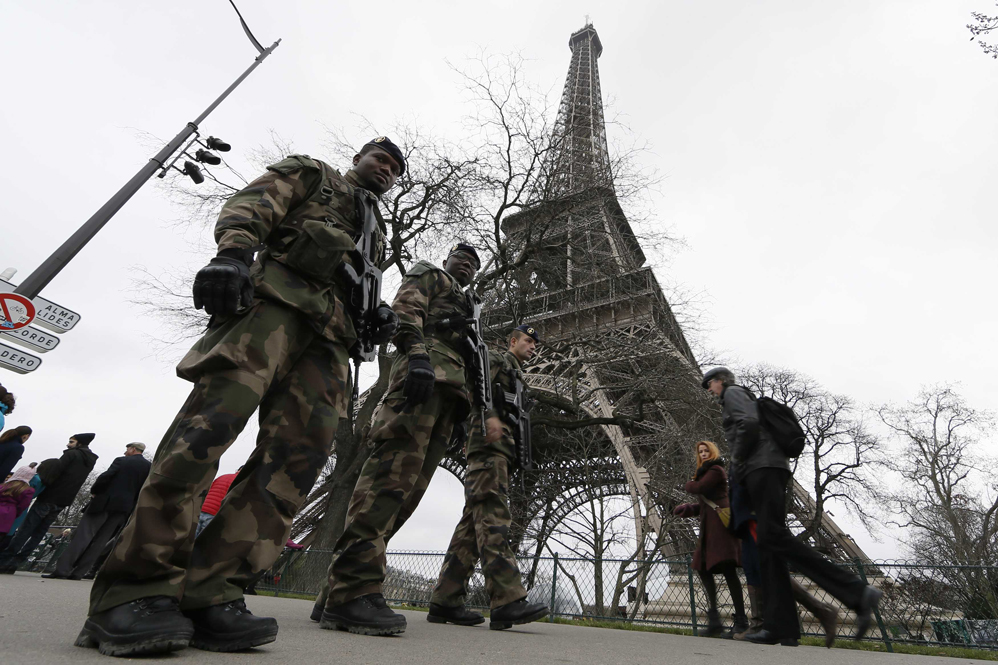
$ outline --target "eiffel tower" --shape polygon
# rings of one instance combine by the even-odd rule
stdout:
[[[604,49],[596,29],[589,22],[568,40],[572,55],[553,133],[552,145],[533,205],[504,219],[502,227],[511,246],[530,255],[508,284],[487,295],[486,324],[498,340],[522,322],[538,327],[544,341],[537,359],[527,368],[527,382],[540,399],[534,413],[538,423],[534,428],[535,470],[521,475],[510,490],[514,545],[536,562],[545,542],[563,519],[586,502],[620,496],[631,501],[638,543],[652,536],[664,554],[674,555],[692,551],[696,539],[689,522],[671,517],[671,507],[686,496],[680,489],[692,470],[692,443],[704,439],[723,442],[719,409],[700,387],[701,370],[618,201],[607,142],[597,61]],[[810,543],[836,559],[867,558],[827,515]],[[793,513],[799,523],[814,514],[814,502],[804,488],[794,483]],[[544,425],[568,417],[593,423],[573,430]],[[441,465],[463,478],[463,459],[446,458]]]

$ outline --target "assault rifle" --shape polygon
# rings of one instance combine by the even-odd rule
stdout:
[[[470,372],[473,383],[473,405],[478,408],[481,418],[481,433],[484,438],[487,432],[485,421],[485,415],[487,411],[492,409],[493,403],[492,387],[490,377],[490,370],[488,348],[484,340],[481,321],[482,303],[481,299],[471,286],[465,292],[473,315],[468,320],[465,342],[468,347],[468,355],[471,362]]]
[[[526,387],[520,377],[514,377],[514,392],[505,391],[498,382],[495,387],[496,394],[502,396],[502,409],[503,419],[512,427],[516,450],[515,454],[520,467],[524,472],[533,469],[532,456],[530,410],[534,403],[527,394]]]
[[[336,272],[345,291],[345,306],[353,320],[358,337],[357,341],[350,351],[350,355],[354,362],[354,374],[353,391],[350,412],[352,417],[354,408],[359,399],[359,367],[362,362],[370,362],[376,360],[378,348],[374,340],[376,312],[381,303],[382,271],[379,267],[375,237],[378,222],[374,207],[378,199],[366,189],[355,188],[356,218],[361,221],[361,230],[356,242],[356,249],[348,253],[360,268],[360,273],[347,261],[342,262]]]

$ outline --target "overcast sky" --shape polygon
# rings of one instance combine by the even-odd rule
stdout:
[[[688,242],[659,274],[710,295],[711,344],[744,362],[765,362],[797,369],[864,404],[909,400],[925,382],[958,381],[972,405],[991,409],[998,396],[998,359],[992,351],[998,320],[992,305],[998,93],[998,63],[984,56],[965,28],[971,11],[993,11],[991,0],[683,2],[385,2],[380,4],[239,0],[243,15],[265,46],[282,37],[282,45],[202,126],[232,143],[234,163],[275,129],[301,151],[319,157],[326,126],[345,128],[358,145],[373,137],[355,133],[357,113],[382,126],[405,114],[456,140],[465,105],[448,61],[458,64],[484,47],[495,53],[518,51],[529,59],[527,77],[557,99],[569,64],[568,37],[590,15],[605,47],[599,64],[603,92],[637,136],[650,142],[646,163],[666,176],[653,201],[656,218]],[[6,185],[0,267],[16,267],[18,283],[128,179],[155,152],[138,141],[139,130],[169,140],[250,64],[255,55],[225,0],[181,0],[171,3],[12,1],[0,7],[0,51],[6,75],[0,121],[6,129],[0,172]],[[159,187],[149,184],[41,295],[83,314],[82,321],[33,375],[21,376],[0,369],[0,381],[20,398],[8,425],[28,424],[35,429],[23,462],[57,456],[72,433],[96,431],[93,447],[104,467],[133,440],[155,447],[191,387],[174,375],[175,360],[155,356],[150,340],[162,323],[134,310],[133,270],[198,269],[191,238],[173,226],[178,214]],[[456,479],[441,471],[416,515],[393,542],[393,547],[443,551],[460,513],[462,491]],[[836,519],[876,558],[899,554],[892,538],[876,544],[839,510]],[[221,471],[234,471],[251,449],[256,428],[252,426],[222,459]]]

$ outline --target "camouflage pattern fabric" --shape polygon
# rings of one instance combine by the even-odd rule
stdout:
[[[481,433],[481,418],[476,414],[473,419],[467,451],[469,461],[465,481],[465,506],[448,548],[431,601],[446,607],[456,607],[464,604],[467,586],[476,564],[480,560],[492,609],[526,597],[515,556],[507,540],[512,517],[508,505],[509,470],[514,460],[515,444],[509,424],[502,421],[503,435],[497,442],[486,443]],[[515,389],[514,380],[521,371],[521,364],[514,355],[490,350],[491,380],[511,392]],[[486,413],[487,418],[500,415],[497,408]]]
[[[251,269],[256,296],[284,304],[300,311],[321,327],[323,336],[349,348],[357,338],[351,318],[345,312],[342,293],[335,279],[337,269],[342,262],[352,260],[346,253],[355,248],[354,238],[363,228],[356,211],[355,190],[359,183],[352,170],[343,176],[323,162],[301,155],[295,155],[268,167],[268,172],[231,197],[223,207],[214,232],[219,251],[233,248],[244,249],[267,245],[258,255]],[[375,240],[379,262],[385,260],[385,224],[376,207],[379,222]]]
[[[429,401],[419,406],[405,406],[402,397],[388,397],[375,415],[370,434],[374,449],[362,469],[351,499],[345,530],[336,545],[334,557],[329,569],[327,609],[367,594],[381,592],[386,573],[386,548],[388,540],[414,512],[446,451],[454,425],[466,417],[469,405],[460,392],[450,386],[438,383]]]
[[[428,354],[436,374],[436,386],[449,386],[461,392],[470,403],[471,397],[468,386],[461,340],[465,333],[465,327],[438,327],[437,323],[443,320],[471,316],[466,294],[457,280],[441,268],[426,261],[419,261],[406,273],[392,306],[400,321],[399,328],[393,340],[397,348],[404,350],[409,355]],[[407,357],[400,355],[393,364],[388,396],[401,396],[407,368]]]
[[[508,541],[511,516],[508,506],[508,490],[510,458],[496,454],[479,452],[470,454],[465,483],[465,507],[450,543],[430,602],[447,607],[464,606],[468,584],[479,558],[492,609],[527,597],[514,554]]]
[[[301,313],[269,300],[258,300],[246,311],[226,319],[216,320],[178,366],[178,375],[195,382],[194,389],[157,449],[149,477],[141,490],[135,510],[94,583],[91,595],[91,614],[140,598],[158,595],[176,596],[185,610],[241,599],[246,582],[271,566],[280,553],[290,532],[292,518],[308,493],[329,454],[339,418],[345,417],[349,392],[348,351],[344,345],[330,341],[317,332],[317,326]],[[257,445],[231,487],[216,517],[195,541],[201,493],[208,488],[217,471],[219,460],[259,406],[261,427]]]

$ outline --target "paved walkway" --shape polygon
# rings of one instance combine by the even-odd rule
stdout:
[[[281,631],[276,642],[262,648],[231,654],[210,653],[190,648],[162,658],[141,658],[145,662],[252,663],[262,665],[303,665],[379,663],[443,665],[487,664],[527,665],[537,663],[696,665],[897,665],[901,663],[963,665],[974,661],[811,647],[765,647],[729,641],[664,634],[534,623],[506,631],[490,631],[486,624],[471,628],[427,623],[423,612],[406,612],[409,630],[397,637],[371,637],[321,629],[307,618],[312,604],[303,600],[251,596],[247,603],[254,613],[277,617]],[[91,583],[43,579],[36,575],[20,573],[13,576],[0,576],[0,661],[14,665],[49,665],[55,663],[111,663],[121,661],[100,656],[96,650],[73,647],[84,617]]]

